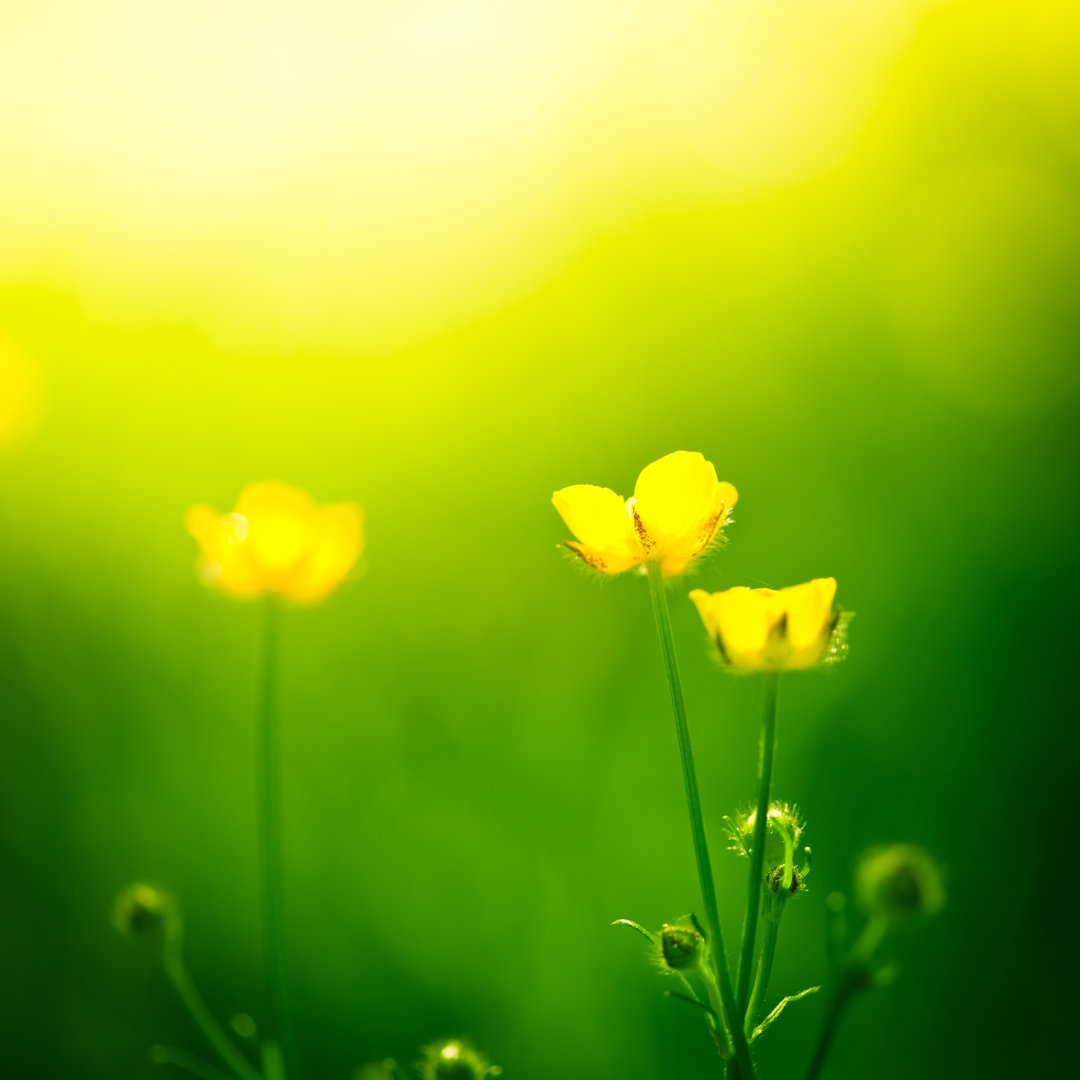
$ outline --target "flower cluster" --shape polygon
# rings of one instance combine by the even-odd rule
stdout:
[[[720,538],[739,496],[733,484],[718,480],[714,465],[697,452],[676,451],[644,467],[637,480],[632,498],[624,500],[610,488],[578,484],[555,491],[552,502],[577,540],[565,540],[566,546],[596,570],[612,575],[658,562],[664,578],[681,574]],[[834,605],[837,584],[834,578],[819,578],[807,583],[778,590],[739,587],[712,594],[698,588],[689,593],[725,664],[737,672],[795,670],[840,656],[841,613]]]

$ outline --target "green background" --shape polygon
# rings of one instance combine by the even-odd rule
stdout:
[[[182,514],[195,501],[228,510],[245,482],[274,478],[365,507],[364,572],[323,605],[285,613],[281,662],[288,937],[306,1075],[335,1078],[390,1054],[407,1063],[431,1039],[465,1034],[514,1080],[718,1076],[699,1015],[668,998],[636,935],[608,925],[619,916],[655,926],[698,905],[675,741],[645,582],[631,574],[600,581],[557,549],[567,531],[548,501],[554,488],[589,481],[629,494],[641,467],[673,449],[701,450],[741,493],[726,547],[669,590],[727,937],[737,939],[747,867],[724,851],[720,817],[753,799],[760,681],[727,677],[711,659],[687,590],[838,578],[840,603],[854,612],[847,663],[782,680],[775,792],[803,808],[815,857],[809,892],[788,906],[769,1001],[824,978],[824,896],[849,887],[858,857],[879,842],[923,844],[945,868],[949,904],[939,917],[887,941],[902,970],[894,986],[859,999],[842,1026],[827,1077],[1042,1076],[1064,1066],[1071,991],[1071,841],[1075,698],[1077,393],[1080,173],[1076,84],[1036,88],[1020,68],[1006,5],[940,5],[922,14],[850,152],[827,173],[734,201],[688,194],[643,203],[510,300],[391,343],[292,331],[276,348],[210,333],[178,300],[158,316],[104,317],[88,309],[78,275],[4,266],[0,327],[34,365],[42,404],[33,432],[0,452],[0,1030],[12,1076],[150,1077],[149,1043],[202,1047],[146,947],[120,938],[109,923],[113,895],[131,879],[158,882],[182,899],[190,967],[218,1015],[264,1014],[253,837],[253,702],[260,606],[233,603],[198,586]],[[824,1001],[800,1001],[760,1045],[761,1077],[801,1075]]]

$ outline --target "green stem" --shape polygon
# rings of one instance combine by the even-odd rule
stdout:
[[[719,912],[704,825],[691,742],[674,644],[670,616],[660,564],[651,561],[647,565],[652,604],[671,696],[699,882],[703,902],[712,960],[718,979],[723,1012],[721,1018],[727,1029],[744,1080],[755,1080],[748,1045],[736,1005],[722,934]]]
[[[745,1018],[745,1031],[748,1038],[754,1030],[756,1018],[759,1013],[771,973],[780,923],[780,919],[783,909],[782,904],[773,915],[767,916],[764,920],[762,939],[755,980]]]
[[[869,920],[864,926],[845,960],[837,971],[825,1018],[804,1080],[817,1080],[831,1046],[841,1016],[850,999],[870,984],[869,963],[887,929],[887,922],[878,916]]]
[[[747,1005],[761,893],[775,740],[776,714],[779,673],[772,672],[765,675],[764,702],[759,747],[758,782],[756,813],[750,858],[750,870],[747,902],[738,975],[737,994],[739,1017],[744,1017]]]
[[[233,1044],[215,1018],[195,986],[183,962],[179,939],[167,942],[163,955],[163,965],[166,973],[188,1011],[222,1061],[242,1080],[262,1080],[261,1076]]]
[[[270,985],[272,1031],[281,1042],[284,1058],[295,1066],[294,1041],[286,971],[283,920],[279,726],[276,706],[278,639],[280,609],[272,599],[267,601],[264,609],[256,717],[256,789],[260,892],[263,927],[264,964]]]
[[[816,1080],[820,1073],[828,1053],[844,1008],[854,992],[854,988],[850,984],[842,982],[831,995],[824,1022],[810,1063],[805,1076],[805,1080]]]

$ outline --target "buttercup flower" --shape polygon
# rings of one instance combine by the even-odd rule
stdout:
[[[564,543],[594,569],[614,574],[654,561],[659,562],[664,577],[681,574],[691,559],[703,552],[713,541],[728,520],[728,513],[739,498],[732,484],[718,481],[714,466],[698,452],[677,451],[647,466],[638,476],[633,497],[625,501],[611,489],[590,485],[574,485],[554,492],[552,502],[577,540]]]
[[[242,492],[232,513],[223,515],[204,505],[193,506],[187,513],[186,527],[200,544],[199,573],[209,583],[232,597],[244,599],[270,594],[304,604],[322,600],[338,587],[353,567],[363,547],[361,508],[349,502],[321,507],[303,490],[273,482],[249,484]]]
[[[779,590],[738,587],[711,594],[703,590],[693,590],[690,595],[710,636],[714,639],[724,661],[737,671],[776,671],[806,668],[816,664],[837,651],[834,635],[841,614],[833,606],[837,585],[834,578],[824,578]]]

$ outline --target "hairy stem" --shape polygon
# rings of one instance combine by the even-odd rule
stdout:
[[[750,867],[747,902],[738,975],[737,999],[740,1019],[744,1017],[747,1007],[754,948],[761,894],[775,739],[777,698],[779,674],[774,672],[765,675],[764,702],[759,747],[758,783],[754,830],[750,855]]]
[[[756,1018],[760,1011],[771,973],[776,947],[781,914],[783,909],[782,902],[775,914],[767,916],[763,921],[763,932],[755,980],[745,1017],[744,1027],[748,1039],[754,1030]]]

